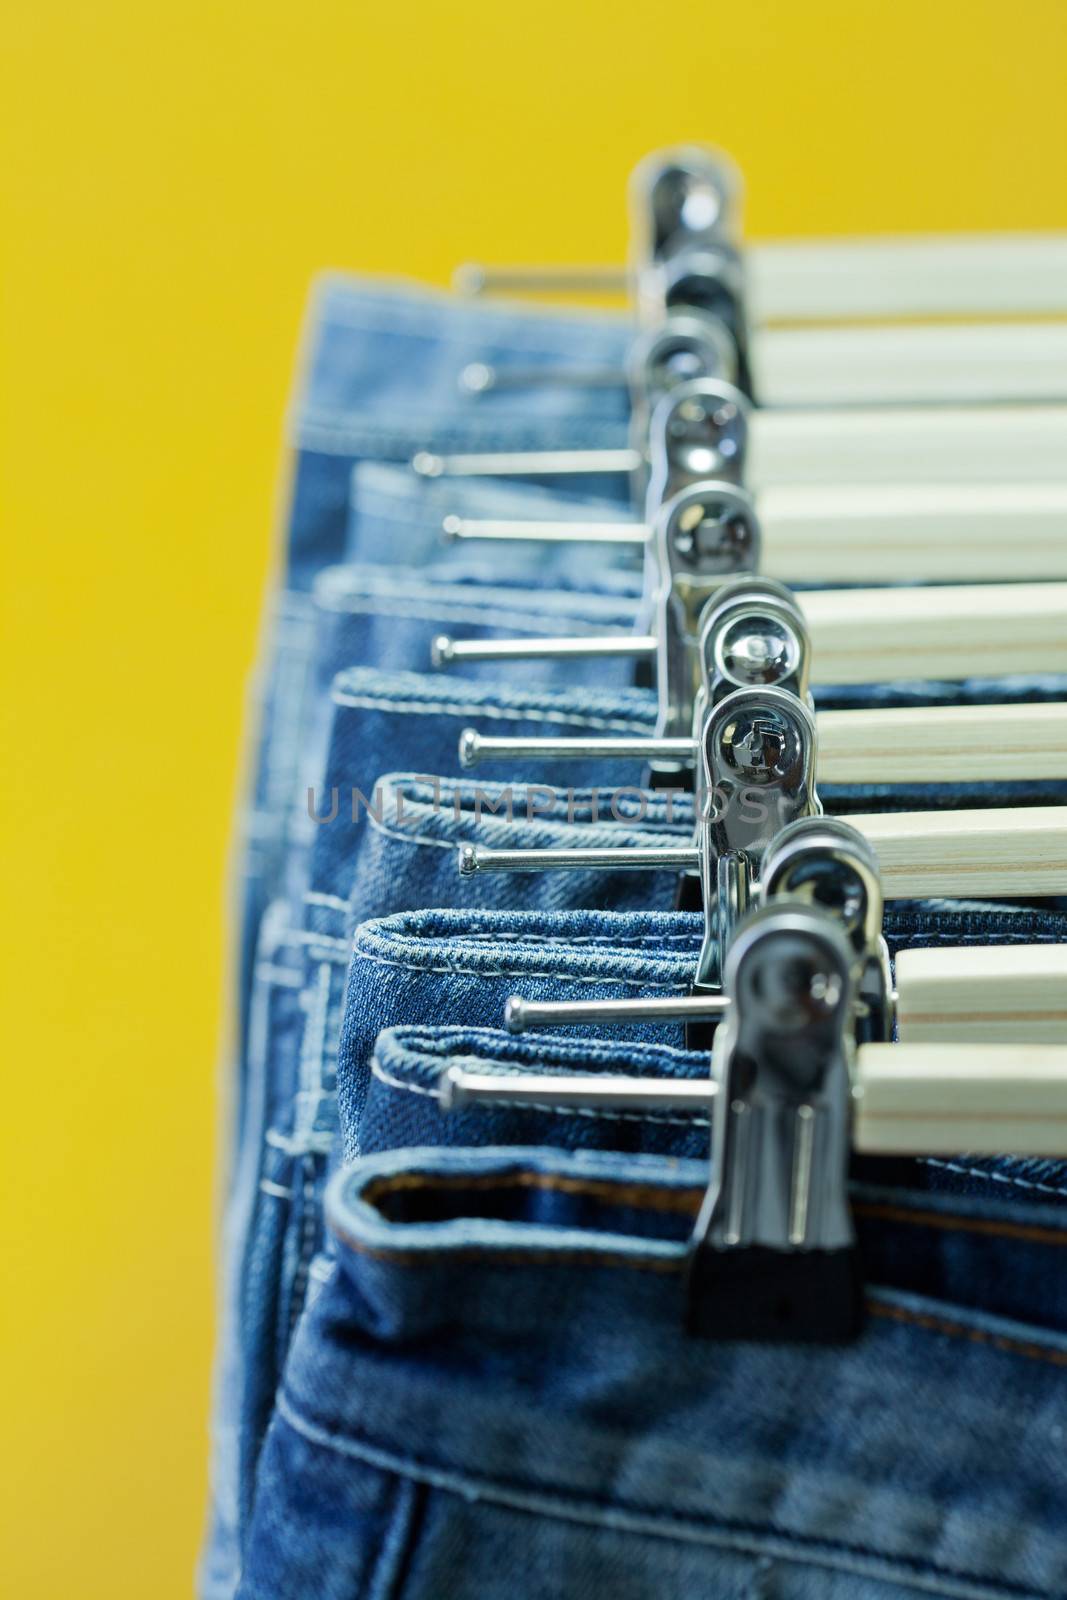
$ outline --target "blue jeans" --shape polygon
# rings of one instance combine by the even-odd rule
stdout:
[[[415,911],[363,923],[356,929],[345,991],[336,1085],[345,1160],[366,1154],[364,1125],[372,1098],[381,1096],[371,1069],[376,1040],[383,1029],[412,1025],[499,1028],[507,999],[517,993],[542,1001],[686,993],[692,981],[703,930],[702,915],[661,909],[626,911]],[[999,903],[986,905],[953,900],[889,902],[883,926],[890,950],[997,943],[1052,943],[1067,940],[1067,918],[1060,912]],[[628,1039],[682,1046],[681,1023],[635,1023],[624,1030]],[[429,1142],[449,1142],[449,1123],[429,1113],[421,1129]],[[599,1032],[589,1023],[560,1032],[583,1040]],[[607,1029],[607,1038],[618,1038],[618,1029]]]
[[[307,888],[302,902],[283,894],[262,915],[251,965],[246,1047],[243,1053],[233,1177],[224,1226],[221,1341],[214,1432],[215,1526],[205,1568],[206,1591],[221,1594],[237,1564],[241,1528],[248,1512],[255,1462],[288,1339],[307,1287],[307,1266],[321,1240],[320,1194],[336,1116],[334,1081],[340,999],[347,959],[347,896],[354,880],[353,831],[345,826],[315,825],[294,811],[290,789],[284,862],[289,888]],[[335,713],[326,794],[335,773],[349,794],[353,784],[372,794],[383,752],[417,763],[428,735],[438,734],[430,753],[443,761],[445,742],[452,752],[472,705],[495,705],[507,694],[485,682],[359,671],[341,675],[331,703],[307,686],[300,741],[306,749],[322,739],[323,717]],[[312,682],[327,678],[334,662],[370,648],[412,648],[415,636],[427,641],[442,606],[462,608],[468,624],[481,600],[486,630],[519,622],[503,606],[520,605],[523,631],[570,631],[577,625],[604,625],[619,612],[615,598],[520,592],[513,597],[467,588],[425,586],[428,603],[420,608],[415,595],[399,618],[397,576],[340,569],[325,575],[316,589],[320,667],[308,670]],[[531,713],[548,708],[561,734],[589,731],[588,695],[544,690],[523,702],[532,709],[501,726],[525,736],[544,728]],[[456,709],[445,740],[434,708],[444,693]],[[565,662],[547,668],[559,682],[567,675]]]
[[[446,559],[463,562],[487,582],[500,581],[558,585],[601,586],[609,573],[642,573],[643,555],[640,547],[625,545],[540,544],[532,541],[445,544],[441,524],[448,515],[478,520],[616,522],[627,518],[628,508],[604,487],[595,498],[564,487],[570,480],[560,480],[549,490],[523,480],[420,477],[407,465],[378,462],[360,462],[351,477],[346,559],[353,561],[403,561],[421,566]]]
[[[277,1374],[321,1244],[320,1198],[336,1116],[336,1040],[349,944],[356,920],[395,906],[389,895],[400,892],[409,904],[459,904],[464,889],[455,872],[453,846],[477,824],[471,811],[433,811],[415,819],[417,835],[382,827],[362,807],[355,827],[344,815],[315,829],[312,873],[302,921],[294,918],[284,933],[294,965],[264,958],[256,1011],[272,1018],[262,1092],[267,1107],[249,1144],[259,1152],[240,1185],[242,1217],[234,1231],[244,1250],[244,1270],[235,1268],[236,1287],[245,1299],[241,1331],[234,1342],[248,1382],[228,1385],[242,1403],[242,1504],[246,1515],[259,1442],[271,1410]],[[467,681],[358,671],[343,674],[335,687],[335,724],[331,747],[331,776],[363,788],[373,801],[378,750],[403,758],[429,752],[428,768],[454,748],[459,729],[489,708],[498,713],[492,725],[503,733],[543,732],[546,720],[559,732],[586,732],[592,724],[615,729],[633,707],[651,708],[648,694],[619,690],[612,696],[517,693]],[[431,1015],[457,1022],[495,1024],[519,974],[554,972],[581,972],[585,946],[546,948],[542,917],[526,923],[541,965],[527,963],[493,986],[453,977],[433,994],[430,1013],[409,1006],[424,1003],[393,970],[384,988],[397,1008],[364,1015],[365,1056],[380,1025]],[[476,890],[482,903],[560,908],[603,903],[603,888],[586,874],[556,874],[535,880],[495,879]],[[619,965],[587,974],[603,994],[632,993],[656,981],[683,990],[692,974],[698,941],[697,918],[665,945],[663,925],[650,930],[657,957],[680,947],[665,978],[640,970],[622,979]],[[511,843],[599,842],[599,831],[581,825],[583,798],[575,796],[575,827],[541,818]],[[619,874],[625,905],[672,905],[674,875],[655,875],[652,880]],[[675,832],[689,827],[684,800],[670,823],[662,797],[650,797],[644,826]],[[480,837],[507,844],[507,823],[482,819]],[[561,784],[579,776],[574,763],[546,775]],[[980,920],[975,937],[987,941],[994,923]],[[609,767],[602,776],[609,785],[626,775]],[[455,969],[452,948],[434,962]],[[381,799],[383,817],[389,816],[389,784]],[[487,788],[480,776],[466,792]],[[435,842],[427,845],[425,829],[436,830]],[[349,1000],[363,991],[352,981]],[[628,842],[624,823],[616,842]]]
[[[920,1593],[970,1600],[1053,1600],[1067,1583],[1067,1458],[1059,1447],[1067,1427],[1067,1299],[1059,1266],[1067,1236],[1065,1210],[1004,1189],[976,1198],[913,1195],[905,1185],[857,1186],[852,1197],[868,1276],[868,1326],[850,1347],[708,1343],[683,1332],[683,1268],[688,1235],[708,1178],[707,1160],[521,1146],[388,1151],[336,1176],[327,1203],[337,1256],[296,1336],[263,1455],[241,1600],[403,1593],[405,1600],[490,1600],[497,1596],[745,1595],[790,1600],[902,1600]]]
[[[314,617],[306,599],[318,572],[362,547],[374,559],[423,565],[430,541],[440,549],[440,517],[406,518],[403,529],[370,520],[364,529],[349,507],[356,464],[391,461],[411,481],[409,462],[418,449],[473,451],[616,446],[626,443],[629,402],[624,392],[583,388],[502,392],[486,403],[460,394],[457,378],[468,361],[484,361],[501,369],[577,359],[594,365],[618,365],[628,344],[629,328],[624,320],[458,302],[441,292],[330,275],[316,283],[308,309],[287,433],[291,456],[282,557],[283,579],[253,685],[253,741],[248,760],[250,793],[242,828],[239,898],[237,1056],[244,1052],[256,929],[276,887],[285,845],[286,776],[295,757],[299,709],[315,646]],[[544,515],[544,496],[536,495],[525,512],[521,493],[501,484],[501,499],[474,488],[467,515]],[[537,552],[516,547],[491,558],[497,582],[511,571],[525,583]],[[623,481],[591,479],[572,482],[572,494],[603,504],[627,494]],[[592,574],[594,557],[588,551],[559,556],[559,571]],[[466,511],[462,484],[446,509]]]

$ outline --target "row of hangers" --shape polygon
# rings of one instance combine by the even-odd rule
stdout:
[[[481,405],[503,390],[554,384],[626,385],[631,401],[630,443],[624,450],[416,457],[423,476],[626,474],[634,516],[610,523],[445,520],[448,539],[613,544],[638,553],[644,598],[634,633],[548,640],[435,640],[433,663],[606,656],[631,658],[655,687],[656,723],[647,738],[504,740],[465,730],[459,760],[631,759],[647,785],[694,793],[693,837],[645,847],[499,850],[463,845],[459,871],[678,870],[678,906],[703,912],[703,942],[688,995],[560,1003],[515,996],[504,1018],[509,1029],[684,1020],[689,1041],[710,1052],[706,1082],[513,1072],[465,1058],[449,1068],[444,1104],[689,1110],[712,1121],[712,1180],[691,1241],[690,1306],[695,1326],[714,1336],[836,1339],[856,1332],[862,1295],[847,1188],[849,1153],[1067,1155],[1067,944],[902,951],[893,984],[882,923],[887,898],[1027,899],[1067,894],[1067,806],[878,811],[844,820],[824,816],[818,784],[1034,782],[1067,778],[1067,707],[1062,700],[814,712],[810,686],[1067,674],[1067,481],[1067,406],[1053,403],[1067,394],[1067,326],[816,327],[828,319],[1067,313],[1067,241],[1056,239],[740,246],[734,172],[717,154],[689,147],[650,156],[631,182],[632,255],[626,271],[566,275],[463,269],[466,292],[611,286],[630,292],[637,330],[625,370],[462,368],[456,384]],[[804,585],[880,583],[898,587],[789,589],[780,579]]]

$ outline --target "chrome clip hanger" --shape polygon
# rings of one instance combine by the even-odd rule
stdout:
[[[724,969],[724,988],[731,1003],[725,1025],[716,1036],[712,1074],[717,1089],[712,1117],[712,1178],[693,1231],[687,1275],[688,1326],[696,1333],[719,1339],[843,1342],[857,1335],[862,1321],[861,1279],[848,1194],[852,1110],[854,985],[852,951],[834,918],[809,908],[777,903],[755,911],[736,932]]]
[[[745,264],[755,322],[822,323],[833,320],[1013,316],[1061,316],[1067,309],[1067,232],[1047,232],[787,240],[757,243],[745,247]],[[723,217],[722,236],[737,245],[734,214],[739,188],[729,157],[706,147],[687,146],[651,153],[631,177],[632,234],[649,246],[639,210],[655,190],[663,205],[664,235],[700,240],[702,218],[714,218],[717,204]],[[466,264],[453,273],[453,288],[466,295],[502,293],[626,294],[632,285],[632,268],[616,264],[502,267]],[[679,229],[671,228],[670,201],[682,212]],[[672,186],[671,168],[690,173]],[[657,168],[664,180],[655,184]],[[632,244],[636,265],[641,258]]]
[[[492,268],[474,264],[461,265],[452,276],[455,291],[469,295],[492,293],[621,293],[629,289],[633,276],[666,255],[710,241],[736,241],[740,179],[736,168],[726,155],[695,144],[654,151],[642,159],[629,177],[628,192],[631,232],[629,267]]]
[[[810,906],[785,902],[751,912],[734,933],[723,971],[727,1024],[717,1032],[707,1081],[473,1074],[457,1064],[446,1071],[442,1110],[478,1103],[621,1106],[640,1111],[668,1107],[712,1117],[711,1180],[692,1232],[686,1278],[688,1324],[695,1333],[712,1338],[840,1341],[852,1337],[859,1328],[860,1284],[847,1188],[851,1136],[855,993],[855,954],[834,916]]]
[[[721,318],[684,308],[670,311],[660,326],[638,332],[626,363],[615,367],[495,367],[482,361],[469,362],[460,372],[458,383],[462,393],[471,396],[544,387],[581,388],[628,388],[631,397],[631,421],[642,411],[646,416],[655,399],[680,382],[699,377],[717,377],[736,384],[739,377],[739,355],[736,341]]]
[[[635,504],[644,509],[651,482],[657,478],[677,487],[706,478],[742,480],[747,442],[748,408],[742,392],[723,380],[709,377],[682,382],[660,397],[650,417],[639,410],[631,419],[631,446],[613,450],[572,450],[441,455],[421,450],[412,459],[413,470],[422,477],[525,476],[545,477],[598,474],[631,477]],[[665,491],[662,483],[652,504],[658,504]]]
[[[771,687],[736,691],[708,710],[701,736],[702,787],[699,792],[694,842],[686,846],[634,848],[491,850],[467,843],[460,850],[459,871],[466,876],[488,871],[543,871],[563,869],[663,870],[674,868],[700,876],[705,922],[704,938],[695,976],[695,988],[714,989],[721,987],[722,955],[733,929],[757,891],[765,852],[787,822],[822,812],[814,781],[816,732],[813,712],[794,694]]]
[[[437,635],[430,650],[434,667],[441,668],[466,659],[526,659],[544,656],[623,656],[655,663],[659,708],[656,730],[661,738],[679,737],[691,730],[695,694],[701,682],[699,635],[703,610],[731,576],[759,566],[760,531],[747,494],[727,482],[706,481],[677,492],[664,505],[657,518],[655,540],[650,550],[648,581],[653,585],[651,633],[643,635],[595,636],[546,640],[461,641],[449,635]],[[671,762],[675,754],[669,749],[650,752]],[[471,743],[471,759],[476,759],[476,745]]]
[[[764,856],[758,888],[762,906],[783,901],[813,907],[835,916],[853,951],[857,1041],[891,1039],[895,1015],[888,952],[882,932],[884,898],[877,858],[867,839],[847,823],[815,813],[788,824],[774,837]],[[513,995],[505,1007],[505,1025],[511,1033],[590,1022],[610,1026],[647,1021],[681,1021],[711,1026],[725,1014],[729,1001],[696,980],[689,995],[575,1002],[539,1002]]]
[[[634,757],[664,771],[693,766],[698,758],[705,709],[736,689],[775,685],[807,699],[810,670],[810,643],[802,612],[790,591],[773,580],[747,575],[725,580],[704,604],[695,629],[690,625],[684,634],[687,647],[684,659],[663,645],[659,650],[660,707],[654,735],[625,738],[495,738],[467,728],[461,735],[459,753],[464,768],[502,756],[539,759]]]

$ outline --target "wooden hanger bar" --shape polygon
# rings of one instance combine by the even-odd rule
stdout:
[[[1067,779],[1067,702],[918,707],[866,710],[824,711],[817,713],[819,781],[832,784],[873,783],[978,782]]]
[[[864,1154],[1067,1156],[1067,1046],[1014,1043],[1008,1045],[876,1043],[859,1047],[853,1069],[852,1145]],[[627,1075],[502,1072],[498,1063],[481,1072],[475,1057],[447,1068],[440,1098],[446,1111],[474,1104],[625,1111],[634,1116],[661,1114],[713,1116],[718,1085],[714,1079],[647,1078]]]
[[[1067,672],[1067,583],[1024,584],[818,591],[797,596],[810,629],[817,683],[852,684],[901,678],[962,680],[971,676]]]
[[[962,680],[973,677],[1067,673],[1067,582],[810,591],[797,596],[810,632],[817,684],[842,685],[898,680]],[[432,661],[439,668],[466,661],[619,657],[652,660],[658,651],[654,635],[622,633],[550,638],[465,640],[442,634],[433,641]]]
[[[960,1153],[1067,1157],[1067,1046],[999,1044],[867,1045],[858,1050],[853,1131],[853,1146],[865,1153],[951,1155]]]
[[[781,484],[1064,483],[1067,479],[1067,405],[987,406],[963,407],[863,407],[798,410],[753,410],[748,417],[744,481],[755,492]],[[420,449],[412,459],[412,468],[422,478],[596,475],[627,476],[641,469],[644,458],[634,446],[601,450],[497,451],[443,455]]]
[[[906,949],[896,956],[895,1016],[899,1039],[906,1044],[968,1043],[1058,1044],[1067,1048],[1067,945],[1030,945]],[[509,1031],[518,1034],[534,1029],[594,1024],[600,1027],[675,1020],[716,1021],[728,1011],[731,1001],[721,993],[697,992],[683,995],[652,995],[603,1000],[541,1001],[513,995],[506,1003],[504,1021]]]
[[[821,239],[756,243],[745,248],[746,289],[752,322],[983,316],[1059,315],[1067,313],[1067,232],[891,236],[848,239]]]
[[[834,784],[864,783],[973,782],[1067,779],[1067,702],[1004,704],[826,711],[817,713],[818,743],[817,771],[819,782]],[[460,740],[460,763],[467,769],[487,760],[670,760],[691,765],[697,757],[693,738],[654,740],[649,736],[546,738],[496,737],[465,729]]]
[[[1067,313],[1067,233],[1047,231],[1030,233],[925,235],[767,241],[745,244],[746,292],[751,323],[760,324],[965,317],[1058,316]],[[632,289],[631,273],[621,265],[502,266],[468,263],[456,268],[452,281],[455,292],[469,296],[493,294],[624,295]]]
[[[862,814],[847,819],[875,846],[887,899],[950,896],[976,899],[1067,895],[1067,806]]]
[[[1056,1044],[1067,1049],[1067,944],[978,946],[900,951],[896,958],[897,1022],[900,1041],[910,1044],[949,1042],[980,1044]]]
[[[759,405],[793,407],[859,404],[952,404],[997,401],[1004,403],[1067,399],[1067,323],[994,324],[762,329],[753,336],[750,355],[755,396]]]
[[[955,581],[963,571],[974,582],[1067,578],[1067,484],[1031,484],[817,485],[769,487],[754,497],[763,533],[762,571],[786,581],[879,583]],[[606,522],[487,520],[448,515],[441,527],[446,541],[578,543],[644,546],[650,534],[646,526],[636,521]]]
[[[964,574],[970,582],[1067,578],[1067,482],[1056,484],[945,484],[857,486],[813,485],[768,487],[755,497],[764,534],[762,568],[769,575],[789,581],[888,583],[954,581]]]
[[[849,822],[871,842],[877,855],[886,899],[938,897],[1015,898],[1067,895],[1067,805],[966,810],[877,813],[850,816]],[[655,846],[492,849],[468,842],[459,848],[458,869],[463,877],[491,871],[540,872],[566,869],[643,871],[660,870],[700,871],[702,863],[699,843]]]
[[[798,411],[755,411],[750,416],[745,482],[757,490],[780,484],[995,482],[1047,483],[1067,481],[1067,406],[989,407],[868,408]]]

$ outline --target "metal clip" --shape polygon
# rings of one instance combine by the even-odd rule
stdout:
[[[625,449],[487,453],[442,455],[420,450],[412,459],[412,469],[422,477],[624,475],[632,479],[635,506],[645,507],[653,481],[658,485],[653,503],[659,505],[667,492],[709,477],[742,480],[748,433],[748,405],[740,390],[720,379],[704,378],[681,384],[662,397],[652,414],[662,416],[659,425],[639,414],[632,422],[632,444]],[[663,457],[657,457],[658,439],[663,439]]]
[[[735,934],[726,963],[723,982],[730,1004],[726,1024],[717,1034],[711,1071],[717,1087],[712,1129],[712,1180],[694,1230],[688,1274],[688,1319],[692,1331],[714,1338],[836,1342],[854,1337],[860,1327],[860,1279],[846,1185],[851,1139],[853,952],[837,921],[810,908],[775,903],[756,911]]]
[[[695,988],[720,988],[723,950],[757,888],[765,851],[788,821],[822,812],[815,785],[816,738],[814,712],[793,694],[773,688],[735,691],[709,710],[700,738],[703,780],[693,845],[638,849],[599,849],[494,851],[467,843],[460,850],[459,869],[464,876],[487,871],[541,871],[573,868],[639,870],[679,869],[700,874],[705,918],[705,934],[695,976]]]
[[[484,362],[470,362],[460,372],[459,389],[468,396],[550,387],[575,388],[628,388],[631,399],[631,417],[635,435],[642,415],[646,426],[653,406],[660,397],[681,382],[701,377],[721,378],[735,384],[738,378],[738,349],[726,322],[716,316],[685,309],[669,313],[660,327],[638,333],[625,364],[592,368],[538,366],[497,368]]]
[[[855,1047],[852,1021],[856,1011],[854,950],[836,918],[812,906],[785,902],[764,906],[746,918],[732,940],[724,972],[726,1024],[717,1034],[707,1082],[600,1076],[579,1077],[479,1074],[455,1063],[445,1075],[442,1110],[478,1103],[684,1111],[712,1116],[712,1176],[692,1234],[686,1278],[688,1323],[693,1332],[709,1338],[838,1342],[855,1336],[861,1319],[860,1277],[847,1192]]]
[[[705,603],[699,619],[698,641],[693,647],[691,625],[685,630],[686,648],[684,660],[676,647],[674,659],[665,644],[661,648],[660,709],[655,735],[624,738],[494,738],[466,728],[460,737],[460,765],[470,768],[482,760],[510,756],[529,759],[625,758],[651,762],[660,770],[692,767],[697,761],[706,709],[737,689],[776,686],[807,700],[811,657],[810,640],[802,612],[790,591],[774,580],[746,575],[726,580]],[[666,627],[656,633],[662,641],[668,637]]]
[[[511,640],[459,640],[440,634],[431,643],[431,660],[438,669],[460,661],[510,659],[555,659],[610,656],[655,661],[659,705],[656,732],[662,738],[686,735],[692,726],[694,696],[701,680],[698,635],[703,609],[730,576],[758,566],[761,534],[748,495],[731,484],[708,480],[676,493],[663,507],[657,519],[652,570],[655,575],[652,605],[652,633],[549,639]]]
[[[893,1038],[895,1003],[888,948],[882,930],[884,907],[883,887],[877,855],[867,839],[853,827],[839,819],[822,816],[800,820],[783,828],[764,858],[762,893],[764,903],[787,901],[809,905],[832,914],[845,933],[853,950],[856,1005],[856,1043],[887,1042]]]
[[[817,814],[788,824],[772,842],[764,856],[759,888],[760,904],[789,902],[833,914],[852,947],[856,1001],[855,1028],[857,1043],[888,1041],[893,1035],[896,996],[892,989],[887,947],[882,932],[883,896],[877,860],[867,840],[850,824]],[[675,1020],[712,1025],[727,1011],[727,998],[695,985],[690,995],[595,1001],[540,1002],[513,995],[506,1003],[504,1021],[509,1032],[591,1023],[606,1025]]]
[[[639,274],[663,256],[712,239],[733,242],[737,231],[736,214],[742,186],[735,165],[722,153],[699,146],[682,146],[656,151],[643,158],[630,176],[628,191],[632,243],[630,267],[497,268],[465,263],[453,273],[453,289],[468,296],[490,293],[614,293],[627,291],[635,272]]]

